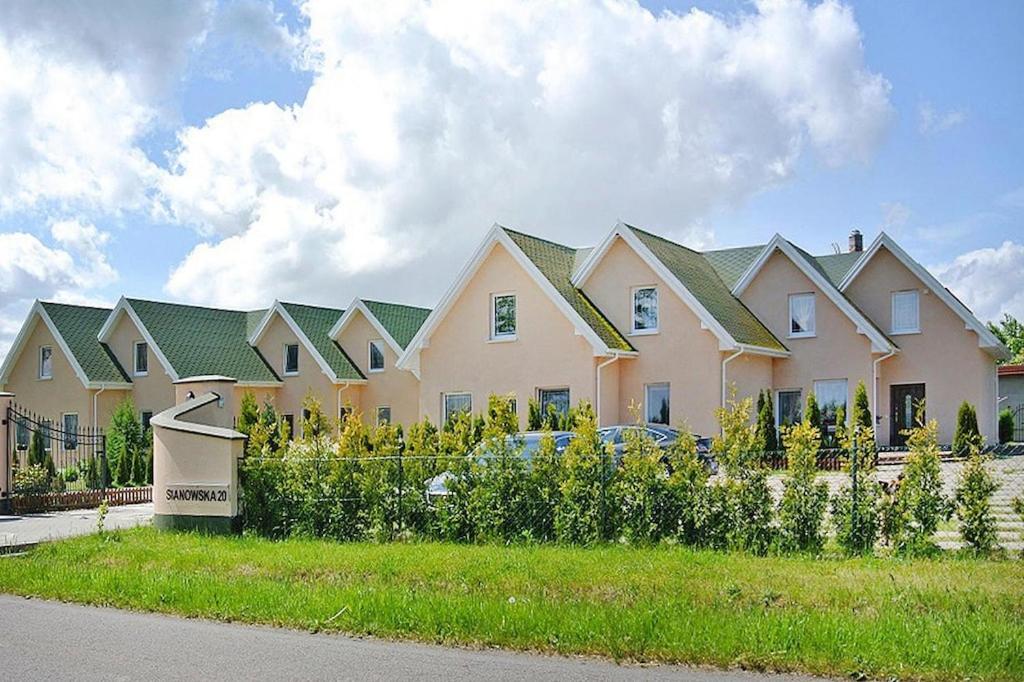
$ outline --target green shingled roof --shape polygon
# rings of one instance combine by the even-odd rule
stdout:
[[[581,291],[574,287],[571,282],[579,250],[508,229],[502,228],[513,241],[518,246],[569,304],[583,319],[609,348],[616,350],[631,351],[636,350],[626,339]]]
[[[331,368],[340,380],[359,380],[365,378],[346,353],[329,335],[331,329],[344,313],[344,310],[291,303],[280,303]]]
[[[361,299],[366,308],[372,313],[402,349],[406,348],[429,315],[431,310],[426,308]]]
[[[724,283],[731,291],[750,266],[764,250],[765,245],[740,247],[704,252],[703,256],[710,263]]]
[[[207,375],[226,375],[243,382],[275,382],[280,380],[258,351],[249,345],[247,341],[254,313],[133,299],[127,300],[157,345],[180,378]]]
[[[40,303],[90,382],[105,383],[131,383],[129,378],[108,347],[97,340],[99,332],[111,312],[110,309],[44,302]]]
[[[846,275],[860,259],[863,255],[863,252],[848,252],[814,257],[820,267],[820,269],[837,288]]]
[[[732,295],[731,290],[720,277],[711,262],[698,252],[639,229],[630,227],[633,232],[698,301],[722,326],[737,343],[775,350],[784,351],[785,347],[742,302]]]

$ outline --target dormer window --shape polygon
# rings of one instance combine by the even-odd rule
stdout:
[[[813,293],[789,295],[789,338],[813,337],[816,333],[815,306],[815,297]]]
[[[299,348],[298,344],[286,344],[284,348],[284,374],[288,376],[293,376],[299,374]]]
[[[517,330],[517,313],[516,296],[512,294],[494,294],[491,298],[491,338],[495,340],[511,340],[516,338]]]
[[[632,312],[631,333],[636,334],[652,334],[658,332],[659,324],[659,312],[658,289],[653,286],[643,286],[632,289]]]
[[[892,334],[911,334],[920,332],[919,295],[917,290],[893,292],[891,297],[892,319]]]
[[[369,341],[369,346],[368,350],[369,356],[369,371],[374,372],[379,372],[384,370],[385,361],[384,357],[384,341],[379,339]]]
[[[38,375],[39,379],[50,379],[53,377],[52,358],[52,346],[42,346],[39,350],[39,358]]]

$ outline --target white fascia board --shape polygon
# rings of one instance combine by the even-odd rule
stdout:
[[[438,305],[434,308],[396,363],[399,368],[411,371],[418,375],[418,355],[420,350],[425,347],[432,333],[444,318],[455,301],[494,247],[499,244],[503,246],[563,314],[574,324],[577,333],[587,339],[594,348],[596,354],[608,355],[613,352],[557,291],[547,279],[508,236],[500,225],[494,224]]]
[[[776,349],[747,344],[737,344],[736,348],[743,351],[748,354],[761,355],[776,358],[786,358],[791,357],[792,353],[788,350]],[[729,349],[721,349],[724,350],[731,350]]]
[[[734,287],[733,294],[738,298],[750,284],[775,250],[782,252],[816,287],[854,323],[857,332],[868,337],[872,345],[872,352],[885,353],[894,351],[896,347],[855,307],[851,303],[824,275],[811,265],[798,253],[790,242],[777,233]]]
[[[80,381],[86,388],[90,388],[90,383],[84,371],[42,305],[40,301],[36,300],[31,308],[29,313],[7,355],[0,371],[0,384],[6,384],[9,378],[9,373],[20,356],[31,332],[34,328],[34,321],[36,317],[44,323]]]
[[[166,357],[126,298],[122,296],[104,323],[98,335],[98,340],[102,343],[107,343],[118,321],[122,315],[128,315],[143,338],[157,357],[159,362],[173,382],[181,379]]]
[[[961,302],[954,296],[931,273],[908,254],[885,232],[881,232],[878,236],[840,283],[839,289],[843,292],[847,289],[875,255],[884,247],[917,277],[928,289],[932,291],[954,312],[964,321],[966,329],[974,331],[978,334],[980,347],[994,350],[993,354],[1001,358],[1007,357],[1009,352],[993,333]]]
[[[404,350],[380,322],[378,318],[371,312],[361,299],[355,298],[346,309],[344,313],[331,329],[329,333],[330,338],[338,341],[341,332],[346,328],[357,312],[361,313],[376,331],[388,344],[399,359],[403,355]]]
[[[703,328],[715,335],[722,350],[736,349],[739,345],[734,338],[721,324],[696,298],[685,286],[647,247],[635,234],[630,226],[620,221],[588,257],[573,278],[573,285],[581,289],[616,238],[622,238],[661,279],[666,282],[675,294],[691,309],[701,322]]]
[[[279,315],[300,342],[315,360],[322,371],[334,384],[340,382],[336,374],[299,326],[279,301],[275,301],[273,307],[268,311],[268,315],[275,313]],[[258,330],[261,334],[253,334],[256,341],[262,333],[269,325],[269,321],[263,330]]]

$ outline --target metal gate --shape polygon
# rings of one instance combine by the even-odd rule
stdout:
[[[15,512],[60,509],[97,505],[103,500],[110,481],[110,475],[106,454],[106,437],[101,429],[80,426],[77,414],[65,414],[56,420],[35,414],[13,403],[7,410],[7,450],[10,454],[7,488],[10,492],[11,506]]]
[[[1014,425],[1013,436],[1012,440],[1015,442],[1024,442],[1024,404],[1021,404],[1014,409],[1013,413]]]

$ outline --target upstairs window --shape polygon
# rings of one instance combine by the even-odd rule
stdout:
[[[815,297],[813,293],[789,295],[789,303],[790,337],[794,338],[815,336],[816,332],[815,307]]]
[[[919,292],[915,290],[907,291],[893,292],[891,300],[892,308],[892,334],[918,333],[920,329],[919,308]]]
[[[38,377],[41,379],[51,379],[53,375],[52,360],[53,353],[51,346],[42,346],[39,350],[39,358]]]
[[[491,296],[491,339],[515,339],[517,332],[517,313],[516,296],[512,294],[496,294]]]
[[[299,371],[299,348],[298,344],[286,344],[284,350],[284,375],[297,375]]]
[[[385,363],[384,348],[384,344],[383,340],[371,340],[369,343],[369,371],[374,372],[383,371]]]
[[[148,373],[148,344],[144,342],[136,342],[134,345],[134,375],[139,376],[146,376]]]
[[[648,334],[657,332],[659,325],[658,290],[652,286],[634,288],[632,294],[632,316],[631,331],[635,334]]]

